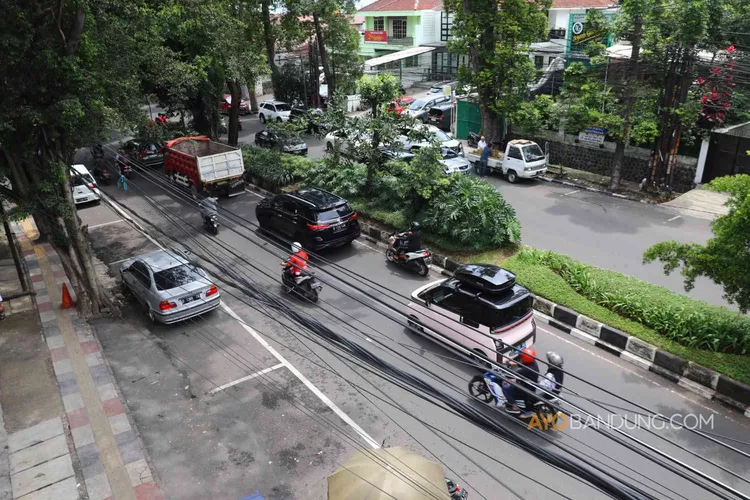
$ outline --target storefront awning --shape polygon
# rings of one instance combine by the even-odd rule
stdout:
[[[381,56],[364,61],[365,71],[372,68],[385,64],[401,60],[410,57],[422,54],[436,50],[436,47],[420,47],[422,46],[406,49],[382,56]]]

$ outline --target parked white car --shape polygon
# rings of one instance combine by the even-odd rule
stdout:
[[[352,155],[357,149],[357,145],[365,141],[370,140],[366,137],[363,137],[355,139],[348,136],[344,130],[338,130],[327,134],[324,139],[326,151],[333,151],[337,146],[340,152],[345,155]]]
[[[281,101],[270,100],[261,102],[259,106],[259,119],[262,123],[266,123],[267,121],[276,122],[285,122],[289,120],[291,112],[291,105]]]
[[[412,152],[416,149],[427,146],[436,142],[443,148],[448,148],[461,155],[463,151],[463,146],[461,142],[456,139],[450,134],[433,125],[424,126],[423,128],[411,137],[404,135],[399,136],[399,141],[402,145],[404,150]]]
[[[101,200],[101,194],[95,179],[84,165],[79,164],[77,165],[72,165],[70,169],[70,181],[74,203],[77,205],[92,202],[99,203]]]
[[[469,264],[458,268],[452,278],[439,280],[423,286],[413,292],[407,309],[408,323],[410,327],[443,343],[467,355],[488,359],[501,363],[507,358],[516,357],[519,351],[534,344],[536,337],[536,326],[533,316],[533,296],[528,290],[516,283],[515,274],[497,266],[481,264]]]
[[[442,103],[449,102],[451,96],[430,94],[429,95],[414,101],[407,110],[403,111],[402,115],[409,116],[420,120],[426,123],[428,111],[433,107]]]

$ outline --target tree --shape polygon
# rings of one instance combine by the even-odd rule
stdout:
[[[546,33],[547,19],[545,11],[551,4],[551,0],[504,0],[500,2],[492,0],[445,0],[446,11],[453,13],[452,39],[449,43],[449,51],[469,57],[469,66],[459,68],[459,81],[475,89],[478,94],[482,119],[482,131],[489,141],[497,140],[497,116],[509,116],[521,106],[528,93],[528,85],[536,78],[536,70],[528,55],[528,45],[542,39]]]
[[[747,313],[750,309],[750,175],[737,175],[732,177],[721,177],[711,182],[708,187],[715,190],[728,192],[730,196],[728,203],[729,213],[714,220],[711,225],[714,236],[704,245],[672,241],[662,242],[650,247],[644,254],[644,262],[649,263],[658,260],[663,263],[665,275],[681,267],[685,282],[685,291],[691,290],[697,277],[704,275],[723,287],[725,298],[731,303],[736,303],[742,313]]]
[[[54,3],[30,0],[22,2],[6,2],[0,22],[0,42],[4,48],[0,53],[0,69],[4,90],[0,95],[0,176],[9,178],[12,189],[0,186],[0,197],[16,205],[7,215],[11,220],[33,215],[42,238],[48,240],[58,253],[67,276],[77,295],[79,311],[86,316],[98,314],[103,304],[111,304],[99,285],[76,214],[72,199],[69,169],[77,149],[100,140],[103,131],[134,123],[141,114],[142,95],[139,80],[143,54],[139,43],[146,30],[142,9],[118,2],[84,0]]]

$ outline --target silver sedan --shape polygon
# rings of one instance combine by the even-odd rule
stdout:
[[[138,301],[145,306],[149,317],[154,322],[168,324],[186,320],[206,313],[220,306],[220,293],[216,285],[212,283],[205,271],[172,251],[159,250],[135,257],[123,263],[119,271],[124,283]]]

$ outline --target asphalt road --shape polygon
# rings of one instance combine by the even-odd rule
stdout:
[[[207,265],[224,290],[223,301],[233,314],[223,308],[201,319],[169,327],[149,325],[138,306],[127,309],[124,321],[102,321],[96,326],[106,354],[148,450],[165,498],[237,498],[258,490],[268,498],[305,499],[326,497],[326,480],[355,450],[376,443],[383,446],[405,445],[444,465],[447,474],[471,490],[471,498],[602,498],[602,493],[474,426],[441,407],[430,404],[357,365],[319,337],[236,292],[221,279],[223,273]],[[156,237],[167,243],[165,235],[218,259],[255,282],[255,286],[278,295],[348,339],[367,347],[377,356],[417,376],[428,379],[451,395],[466,398],[466,383],[476,372],[447,350],[410,333],[388,316],[394,313],[348,285],[352,282],[333,265],[317,264],[318,275],[325,283],[319,305],[311,306],[284,294],[278,281],[279,261],[288,253],[261,239],[252,226],[257,196],[251,193],[221,202],[221,206],[247,219],[242,225],[226,220],[215,238],[201,232],[198,211],[178,193],[167,191],[156,171],[152,176],[136,175],[127,191],[104,188],[125,210],[132,210]],[[557,350],[565,359],[569,372],[667,416],[695,414],[712,421],[710,432],[735,440],[730,443],[750,454],[747,422],[723,408],[547,326],[540,325],[536,351]],[[590,429],[568,429],[535,435],[520,427],[514,427],[524,437],[552,450],[574,450],[590,456],[608,470],[632,478],[660,498],[715,498],[659,465],[665,459],[647,460]],[[746,476],[749,459],[682,429],[655,429],[655,436],[641,429],[627,432],[750,495],[750,486],[713,464]],[[78,210],[97,254],[114,271],[121,260],[156,247],[104,204]],[[332,262],[359,273],[396,294],[390,298],[368,287],[368,292],[398,309],[411,291],[427,281],[386,265],[381,250],[363,241],[326,255]],[[608,413],[593,402],[608,403],[617,415],[638,413],[632,406],[569,376],[566,380],[566,396],[578,406],[605,417]],[[269,371],[214,394],[210,391],[263,370]],[[486,408],[496,418],[512,427],[516,420]],[[283,358],[283,362],[263,345],[267,343]],[[678,448],[678,444],[700,455],[696,457]],[[442,382],[422,370],[436,372]]]

